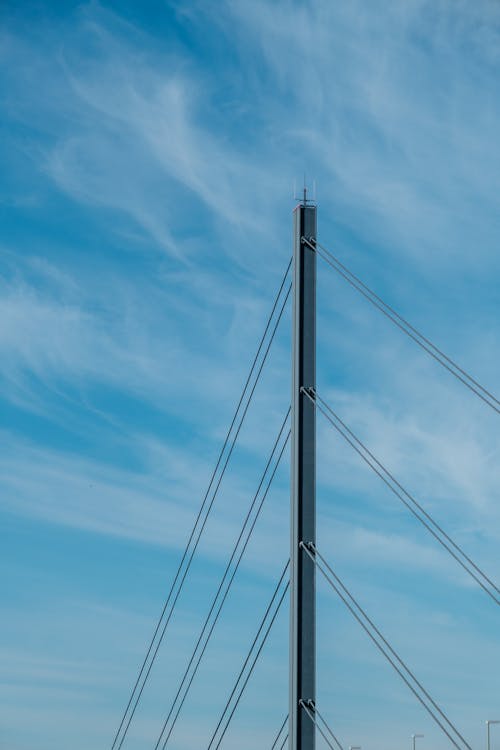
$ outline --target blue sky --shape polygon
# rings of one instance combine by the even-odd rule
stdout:
[[[13,750],[81,750],[108,748],[188,534],[291,250],[292,189],[306,175],[317,184],[319,237],[341,260],[496,394],[500,361],[498,277],[500,273],[500,7],[496,1],[242,1],[41,3],[3,1],[0,11],[0,264],[0,541],[2,572],[0,746]],[[373,311],[321,263],[318,286],[318,388],[375,453],[494,578],[500,578],[499,436],[497,417]],[[498,617],[493,604],[464,577],[319,417],[318,422],[318,545],[378,624],[476,748],[485,741],[484,719],[500,717]],[[164,647],[125,747],[152,747],[290,399],[290,315],[286,315]],[[422,749],[446,747],[444,739],[327,588],[318,585],[318,701],[343,744],[388,750],[410,747],[410,733],[423,731]],[[210,735],[288,554],[288,465],[283,463],[170,746],[175,750],[198,750]],[[287,708],[287,612],[282,611],[230,729],[226,747],[269,747]],[[500,749],[500,733],[492,729],[493,748]]]

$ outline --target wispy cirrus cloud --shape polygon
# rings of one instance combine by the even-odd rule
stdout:
[[[101,387],[113,388],[164,410],[172,410],[174,393],[182,399],[174,410],[187,415],[195,403],[209,390],[215,400],[222,398],[234,401],[251,358],[241,337],[241,326],[248,327],[251,338],[255,338],[258,328],[268,311],[269,303],[260,293],[243,287],[243,282],[227,280],[218,290],[225,286],[225,294],[214,296],[215,280],[213,272],[200,270],[183,272],[161,269],[157,280],[142,280],[140,285],[132,283],[126,274],[105,269],[96,280],[92,270],[84,269],[78,274],[64,270],[36,256],[22,260],[5,253],[7,274],[0,286],[0,350],[2,354],[1,374],[7,387],[4,396],[24,403],[28,408],[43,409],[43,399],[38,388],[72,388],[77,400],[90,390]],[[236,364],[229,370],[219,355],[224,350],[226,358],[230,348],[234,350]]]
[[[498,56],[495,51],[500,29],[499,10],[491,3],[455,6],[419,1],[387,4],[384,15],[367,3],[343,3],[334,7],[328,1],[298,8],[294,3],[258,4],[257,9],[245,2],[230,4],[230,12],[238,21],[238,40],[250,48],[256,44],[262,55],[257,64],[256,87],[270,74],[273,82],[263,86],[264,91],[274,90],[279,96],[261,99],[261,106],[268,107],[271,118],[282,126],[285,139],[301,143],[320,182],[321,199],[338,208],[335,213],[369,240],[390,249],[417,267],[426,263],[451,270],[458,257],[462,269],[477,263],[478,257],[495,264],[491,246],[495,241],[500,152],[495,137],[500,111],[491,95],[498,72]],[[286,117],[292,109],[296,117]]]
[[[6,168],[0,203],[8,212],[2,255],[6,280],[0,288],[0,367],[5,425],[0,469],[2,516],[17,530],[36,526],[37,540],[22,549],[47,551],[56,539],[84,537],[92,553],[81,556],[84,569],[94,553],[103,569],[116,554],[121,576],[136,573],[130,550],[138,546],[144,575],[122,611],[110,617],[86,603],[74,615],[88,628],[89,640],[115,644],[121,627],[124,635],[107,665],[118,664],[112,711],[99,713],[94,735],[82,728],[82,747],[102,742],[119,711],[126,682],[141,654],[127,651],[132,633],[148,638],[150,618],[126,618],[136,594],[156,613],[158,587],[148,589],[161,553],[174,558],[184,542],[266,316],[272,292],[288,253],[291,182],[305,171],[318,182],[320,234],[366,281],[494,390],[498,371],[497,296],[498,182],[498,9],[495,3],[389,2],[383,9],[361,2],[300,4],[285,1],[171,4],[151,20],[123,4],[117,14],[94,2],[58,18],[16,19],[1,32],[2,88],[9,124],[0,154]],[[372,449],[493,575],[496,558],[498,440],[495,423],[463,391],[386,329],[319,267],[318,372],[323,394]],[[480,610],[466,580],[399,510],[318,416],[320,534],[331,561],[393,636],[397,635],[412,663],[428,663],[427,674],[474,727],[496,688],[487,663],[493,629],[486,607]],[[283,329],[245,430],[200,555],[192,598],[180,614],[188,637],[227,555],[289,396],[289,333]],[[322,701],[336,707],[345,737],[355,726],[360,743],[377,744],[352,707],[369,706],[365,717],[396,745],[421,718],[373,663],[328,599],[332,630],[321,630],[321,664],[344,679],[321,684]],[[177,738],[180,747],[199,747],[208,685],[229,679],[228,643],[235,665],[250,635],[249,611],[257,617],[261,582],[269,583],[279,556],[288,554],[286,463],[248,551],[242,577],[249,585],[233,610]],[[29,717],[41,723],[40,748],[66,742],[83,711],[78,704],[56,706],[73,668],[85,671],[75,658],[80,637],[62,644],[50,663],[35,656],[48,646],[35,643],[31,675],[14,630],[27,619],[19,606],[7,641],[17,646],[10,669],[48,688],[15,693],[29,700]],[[274,712],[264,667],[252,707]],[[453,653],[466,653],[467,688],[474,692],[474,707],[457,680]],[[243,711],[239,746],[256,744],[253,713]],[[138,720],[137,744],[158,732],[149,712]],[[24,721],[11,696],[8,742]],[[64,601],[52,579],[41,579],[40,590]],[[399,711],[373,712],[383,694]],[[46,641],[53,637],[53,612],[47,612]],[[107,683],[93,687],[94,696],[109,696]],[[378,675],[368,701],[366,674]],[[249,627],[240,643],[234,622]],[[102,635],[90,625],[109,622]],[[107,596],[115,603],[120,597],[110,586]],[[426,725],[434,747],[441,742]],[[57,738],[51,728],[63,717]]]
[[[22,71],[25,87],[23,99],[17,103],[12,102],[13,114],[23,122],[32,117],[34,107],[43,113],[46,146],[38,155],[45,174],[74,199],[90,205],[119,211],[124,226],[129,216],[161,248],[180,262],[190,260],[189,242],[179,243],[179,234],[191,236],[200,245],[200,223],[218,231],[219,247],[231,253],[231,246],[224,234],[236,233],[243,242],[249,230],[259,231],[261,240],[274,231],[268,197],[281,182],[276,172],[269,171],[264,155],[254,160],[219,132],[210,100],[216,95],[211,81],[194,70],[185,51],[177,49],[145,55],[139,51],[146,38],[122,22],[119,17],[97,5],[80,9],[77,27],[69,34],[66,45],[59,38],[55,54],[36,65],[41,51],[12,35],[5,38],[11,64]],[[36,91],[30,84],[30,65],[39,70]],[[233,261],[246,265],[244,257],[232,253]],[[255,223],[254,215],[260,215],[260,231]],[[14,76],[10,86],[15,87],[21,82]],[[193,223],[193,209],[198,215]],[[186,208],[191,200],[195,206]]]

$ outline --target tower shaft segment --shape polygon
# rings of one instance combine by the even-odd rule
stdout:
[[[300,700],[307,703],[314,714],[316,673],[315,622],[315,565],[300,546],[301,542],[316,542],[316,431],[315,406],[302,390],[316,387],[316,254],[302,239],[316,240],[316,205],[310,205],[305,198],[294,210],[294,240],[292,394],[291,529],[291,577],[289,750],[315,750],[315,726],[300,705]]]

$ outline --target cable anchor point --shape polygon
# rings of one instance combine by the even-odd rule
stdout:
[[[316,400],[316,391],[314,387],[310,386],[302,386],[300,390],[303,394],[307,396],[313,400]]]
[[[299,544],[299,548],[306,550],[315,554],[316,552],[316,548],[313,542],[310,541],[308,542],[301,541]]]
[[[314,250],[316,249],[316,238],[314,237],[308,237],[302,236],[301,239],[301,244],[306,244]]]

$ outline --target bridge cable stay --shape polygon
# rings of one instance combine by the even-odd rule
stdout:
[[[283,423],[253,500],[230,559],[201,631],[197,642],[191,656],[174,699],[171,704],[169,711],[155,746],[155,750],[162,746],[162,750],[166,747],[170,738],[191,686],[222,610],[232,584],[252,534],[279,465],[290,436],[289,430],[279,452],[265,489],[249,527],[247,534],[212,623],[208,628],[210,617],[213,612],[220,592],[228,574],[252,511],[255,506],[269,468],[272,458],[275,453],[285,425],[288,418],[288,412]],[[169,722],[186,681],[187,685],[168,732],[162,745],[163,738]],[[194,660],[199,647],[207,628],[208,632],[192,673],[188,680],[189,671]]]
[[[496,604],[500,606],[500,600],[496,593],[500,591],[494,583],[472,560],[464,551],[442,528],[418,502],[395,478],[385,467],[354,434],[319,394],[305,388],[303,393],[315,404],[317,408],[334,428],[365,462],[379,477],[393,493],[420,522],[426,529],[459,564]]]
[[[412,672],[383,636],[347,588],[320,555],[315,545],[306,544],[302,542],[301,547],[310,558],[332,588],[378,649],[384,656],[439,727],[458,750],[463,750],[463,747],[472,750],[470,744],[466,741],[452,722],[430,696]],[[447,723],[448,730],[429,704],[430,703]],[[451,735],[449,729],[454,733],[455,737]],[[458,744],[461,740],[462,746]]]
[[[326,720],[322,715],[316,705],[315,710],[315,715],[319,717],[320,721],[322,722],[328,732],[333,739],[339,750],[344,750],[342,745],[329,726]]]
[[[348,589],[323,556],[314,545],[308,544],[307,547],[321,563],[345,594],[353,605],[372,629],[391,653],[397,661],[408,674],[421,691],[430,702],[434,708],[454,731],[462,742],[470,749],[468,743],[458,731],[419,681],[415,675],[402,660],[383,635],[359,604]]]
[[[256,352],[229,428],[227,432],[208,486],[170,589],[127,704],[122,716],[110,750],[117,746],[117,750],[121,748],[129,728],[174,610],[213,505],[256,388],[291,291],[291,284],[288,285],[285,297],[280,308],[259,366],[257,365],[284,289],[291,265],[290,259],[284,274]],[[230,445],[211,499],[200,526],[200,521],[228,445]],[[247,392],[249,392],[238,425],[230,443],[230,439]],[[167,617],[165,617],[177,583],[181,579]],[[255,379],[251,389],[250,384],[256,371]],[[127,716],[133,702],[134,704],[127,721]],[[118,746],[117,743],[124,726],[122,736]],[[160,634],[154,650],[153,648],[159,632]],[[194,538],[194,546],[189,551]],[[184,573],[182,571],[187,558]]]
[[[464,385],[474,393],[497,413],[500,414],[500,402],[496,397],[415,328],[374,292],[344,265],[329,251],[322,245],[316,241],[303,238],[304,243],[314,250],[321,258],[405,334]]]
[[[279,599],[278,603],[270,620],[260,644],[255,654],[249,670],[240,688],[238,695],[230,712],[227,718],[223,729],[215,746],[214,750],[218,750],[222,742],[231,722],[235,712],[262,651],[289,588],[291,582],[287,581]],[[232,697],[243,674],[247,662],[250,658],[259,634],[264,626],[269,610],[272,604],[272,601],[262,622],[255,640],[252,645],[243,668],[238,677],[233,691],[231,694]],[[229,700],[222,715],[216,731],[212,737],[209,747],[212,745],[219,727],[230,704]],[[289,560],[286,565],[282,576],[273,596],[273,600],[277,597],[284,575],[288,569]]]
[[[318,708],[316,704],[314,707],[314,716],[319,718],[326,730],[328,732],[334,743],[337,746],[338,750],[344,750],[344,748],[329,726],[325,718],[323,717]]]
[[[210,750],[214,743],[221,725],[229,709],[232,700],[241,681],[248,663],[251,658],[257,643],[278,593],[289,566],[289,561],[288,559],[283,570],[264,615],[261,620],[259,627],[238,675],[234,683],[233,687],[222,712],[216,727],[207,746],[207,750]],[[285,719],[278,736],[281,735],[286,719]]]
[[[313,723],[324,739],[331,750],[336,750],[336,748],[325,733],[316,717],[320,718],[326,730],[334,740],[337,746],[340,750],[344,749],[333,733],[324,718],[320,714],[315,705],[311,705],[312,702],[301,699],[299,703],[302,708]]]
[[[185,685],[184,693],[162,747],[166,747],[188,694],[225,602],[250,539],[271,485],[289,439],[290,435],[290,430],[283,443],[270,476],[265,490],[252,520],[238,557],[210,627],[209,626],[211,616],[228,575],[242,537],[256,503],[271,461],[276,449],[288,416],[287,414],[262,477],[241,531],[216,593],[212,601],[211,606],[176,693],[154,749],[158,750],[177,702]],[[190,677],[189,672],[205,634],[205,640],[193,669]]]
[[[288,714],[287,714],[284,719],[282,724],[278,732],[272,745],[270,750],[275,750],[276,748],[287,723],[288,719]],[[289,737],[287,733],[285,740]]]
[[[500,594],[500,589],[473,561],[464,551],[444,530],[420,504],[396,479],[388,470],[369,450],[350,429],[319,394],[315,392],[314,396],[317,400],[329,413],[333,418],[357,444],[374,462],[394,484],[397,487],[403,492],[408,499],[427,519],[433,526],[474,569],[493,590]],[[500,603],[496,597],[495,602]]]
[[[287,281],[292,262],[291,258],[284,274],[242,392],[176,573],[131,694],[114,738],[111,750],[121,749],[178,600],[227,468],[290,295],[293,285]],[[157,741],[154,750],[166,750],[167,746],[223,608],[292,432],[284,433],[291,412],[289,408],[277,436],[224,572]],[[306,554],[385,658],[457,750],[472,750],[470,745],[392,647],[312,542],[301,541],[297,549]],[[336,430],[382,480],[406,507],[498,605],[500,590],[356,436],[314,388],[299,387],[299,391],[308,398]],[[298,238],[331,267],[407,336],[500,415],[500,401],[391,307],[314,238],[301,236],[307,229],[299,228]],[[275,621],[290,585],[289,579],[283,589],[284,579],[290,564],[290,559],[285,566],[208,745],[207,750],[218,750],[221,745]],[[332,750],[344,750],[317,708],[314,700],[301,697],[298,703]],[[277,748],[287,724],[288,715],[282,724],[270,750]],[[287,731],[279,750],[284,748],[289,736]]]
[[[264,646],[276,618],[290,586],[290,582],[287,582],[286,586],[282,593],[277,607],[269,624],[261,644],[252,664],[249,672],[246,677],[237,699],[230,715],[227,720],[223,731],[216,746],[216,750],[218,750],[236,710],[237,707],[256,664]],[[285,740],[288,738],[288,734]]]

